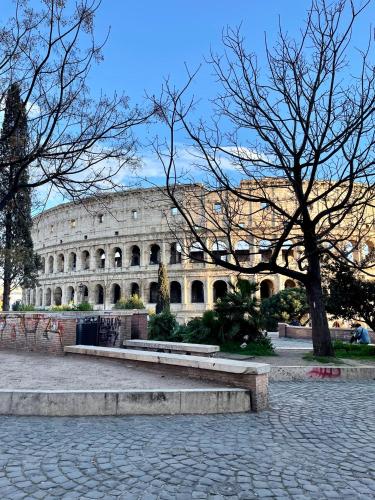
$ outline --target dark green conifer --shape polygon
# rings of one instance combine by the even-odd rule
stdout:
[[[39,257],[34,253],[31,232],[32,221],[31,216],[31,192],[29,187],[17,191],[0,213],[1,230],[0,239],[0,264],[3,275],[3,310],[9,310],[10,302],[10,294],[13,288],[17,286],[28,288],[34,287],[37,282],[37,273],[39,265]],[[0,138],[0,153],[6,160],[6,166],[0,172],[0,191],[7,192],[12,192],[14,186],[28,184],[29,176],[28,168],[21,162],[27,153],[28,139],[27,114],[21,98],[19,85],[13,82],[8,89],[5,103],[4,118]]]
[[[156,308],[156,313],[158,314],[162,312],[169,311],[170,309],[169,283],[169,281],[166,266],[160,262],[158,272],[158,294]]]

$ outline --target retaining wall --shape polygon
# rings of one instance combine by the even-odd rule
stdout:
[[[147,313],[143,311],[98,311],[78,312],[74,311],[60,312],[0,312],[0,349],[10,349],[24,351],[32,351],[60,355],[64,355],[64,346],[76,345],[77,322],[92,319],[98,321],[100,345],[109,346],[121,346],[124,339],[139,338],[147,338]]]
[[[312,327],[293,326],[283,323],[279,323],[278,326],[279,336],[284,337],[297,339],[312,340]],[[353,329],[335,328],[330,328],[331,336],[332,340],[338,340],[349,341],[353,333]],[[370,330],[369,332],[372,343],[375,343],[375,332]]]

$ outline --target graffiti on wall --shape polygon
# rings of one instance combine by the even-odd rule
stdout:
[[[52,335],[53,336],[57,335],[58,336],[61,347],[63,347],[64,326],[62,322],[56,319],[52,318],[48,318],[47,320],[47,324],[44,326],[42,335],[46,340],[50,340],[50,336]]]
[[[120,332],[121,321],[120,317],[104,317],[102,315],[99,319],[98,330],[98,337],[99,345],[102,346],[112,347],[116,345]]]
[[[333,368],[325,367],[327,368],[319,367],[313,367],[308,373],[309,376],[313,378],[323,378],[321,379],[328,378],[337,378],[341,376],[341,369],[339,368]]]

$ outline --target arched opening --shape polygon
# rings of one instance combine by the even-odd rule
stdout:
[[[96,252],[96,258],[97,268],[100,269],[104,269],[105,267],[105,259],[106,261],[105,251],[102,249],[98,249]]]
[[[73,287],[71,286],[70,285],[67,289],[66,297],[68,305],[70,303],[74,303],[75,295],[75,291]]]
[[[218,280],[214,282],[213,287],[213,299],[215,303],[218,299],[219,299],[223,298],[227,292],[228,288],[227,283],[223,280]]]
[[[69,255],[69,259],[68,263],[69,269],[70,271],[74,271],[76,270],[77,258],[77,257],[75,252],[71,252]]]
[[[177,264],[181,263],[182,258],[181,245],[175,242],[171,244],[170,249],[170,264]]]
[[[182,302],[182,298],[181,285],[180,283],[176,281],[172,281],[170,284],[170,303],[180,303]]]
[[[118,247],[113,250],[113,263],[115,268],[121,268],[122,266],[122,250]]]
[[[90,269],[90,253],[86,250],[84,250],[81,255],[82,268],[83,270],[87,270]]]
[[[160,263],[160,249],[159,245],[155,244],[152,244],[150,248],[150,264],[154,265]]]
[[[111,303],[114,304],[115,304],[120,300],[121,296],[121,289],[120,285],[116,284],[114,284],[112,285],[111,296]]]
[[[294,288],[296,287],[296,283],[291,279],[287,279],[285,282],[284,287],[285,289],[290,288]]]
[[[238,262],[248,262],[250,259],[250,244],[247,242],[242,240],[238,242],[237,242],[235,246],[235,258],[236,258]]]
[[[50,256],[48,259],[48,273],[52,274],[54,270],[54,260],[53,256]]]
[[[149,295],[149,303],[154,304],[158,303],[157,302],[158,294],[158,283],[156,282],[152,282],[151,284],[150,282]]]
[[[352,242],[347,242],[345,245],[344,249],[344,253],[347,259],[351,261],[352,263],[354,260],[354,246]]]
[[[52,296],[51,289],[49,288],[47,288],[45,294],[45,305],[47,306],[51,306],[51,294]]]
[[[61,287],[56,287],[54,291],[54,305],[59,306],[63,305],[62,304],[62,291]]]
[[[43,274],[45,274],[46,268],[46,262],[44,257],[42,257],[41,260],[41,265],[40,272]]]
[[[292,243],[290,240],[288,240],[283,243],[281,251],[282,257],[283,262],[286,263],[293,257],[293,250],[291,249]]]
[[[136,245],[134,245],[131,249],[131,266],[139,266],[140,264],[140,248]]]
[[[198,280],[196,280],[192,282],[191,289],[191,302],[194,303],[203,303],[204,301],[204,287],[202,282]]]
[[[43,304],[43,291],[41,287],[38,292],[38,306],[40,306],[40,308]]]
[[[259,244],[259,252],[261,256],[261,261],[266,262],[268,262],[269,261],[272,254],[271,246],[271,242],[267,240],[261,240]]]
[[[57,272],[62,273],[64,272],[64,263],[65,259],[63,254],[59,254],[57,257]]]
[[[77,257],[74,251],[69,254],[68,261],[68,270],[71,271],[75,271],[77,266]]]
[[[212,253],[214,258],[216,259],[223,260],[227,260],[227,253],[228,255],[227,245],[222,241],[215,241],[212,247]]]
[[[189,257],[192,262],[201,261],[203,261],[204,257],[204,253],[203,248],[200,242],[194,242],[191,246],[189,252]]]
[[[131,296],[136,295],[139,297],[140,295],[140,289],[138,283],[134,282],[132,282],[130,288],[130,294]]]
[[[88,303],[89,299],[89,293],[88,288],[86,285],[80,284],[79,287],[80,299],[81,303]]]
[[[95,303],[98,305],[103,305],[104,303],[104,290],[102,285],[98,284],[95,288]]]
[[[274,287],[272,281],[267,279],[265,280],[263,280],[260,285],[260,293],[261,299],[263,299],[271,297],[273,294]]]

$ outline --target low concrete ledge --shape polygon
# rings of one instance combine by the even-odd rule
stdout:
[[[168,365],[178,374],[222,383],[227,385],[250,390],[251,396],[251,407],[253,411],[259,411],[268,408],[268,375],[271,367],[266,364],[219,358],[209,358],[201,356],[188,356],[179,354],[159,353],[149,351],[133,350],[76,345],[64,347],[65,353],[108,357],[146,364],[157,369],[158,365]]]
[[[317,380],[330,381],[334,380],[338,381],[357,380],[375,380],[375,366],[324,366],[320,365],[318,366],[272,366],[269,378],[270,381],[296,381]]]
[[[125,340],[122,345],[127,348],[144,349],[155,350],[153,351],[164,350],[170,352],[176,352],[191,353],[205,355],[209,355],[220,352],[220,347],[217,345],[210,345],[189,343],[175,342],[169,342],[149,340],[141,340],[136,339],[132,340]]]
[[[105,391],[92,391],[22,390],[0,390],[0,415],[45,416],[110,416],[176,414],[203,414],[226,413],[247,412],[251,410],[251,397],[249,391],[241,389],[217,389],[169,390]]]
[[[67,353],[73,353],[87,355],[101,356],[134,361],[147,362],[172,365],[231,373],[238,374],[265,374],[270,372],[270,366],[264,363],[248,362],[222,358],[216,358],[212,359],[198,356],[188,356],[180,354],[149,352],[141,350],[126,350],[119,348],[111,348],[91,346],[76,345],[74,346],[65,346],[63,350]]]

